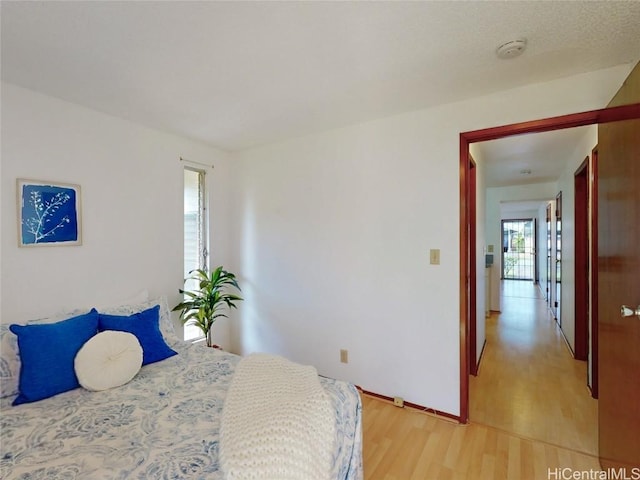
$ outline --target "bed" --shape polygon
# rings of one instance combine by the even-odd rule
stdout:
[[[176,354],[160,361],[143,366],[131,381],[119,387],[96,392],[78,388],[41,400],[14,406],[15,395],[0,399],[1,418],[0,477],[5,479],[225,479],[219,457],[221,415],[241,357],[202,345],[178,341],[163,330],[163,335]],[[330,403],[334,421],[332,452],[331,479],[362,480],[361,425],[361,406],[359,394],[352,384],[319,376],[320,383]],[[7,356],[11,339],[4,328],[3,357]],[[135,311],[135,306],[126,306],[126,312]],[[165,320],[170,318],[164,305]]]

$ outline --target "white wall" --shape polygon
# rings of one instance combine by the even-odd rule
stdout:
[[[547,205],[551,204],[552,213],[555,209],[555,200],[550,200],[550,201],[542,203],[537,213],[538,225],[538,260],[539,282],[540,287],[545,299],[548,303],[551,292],[547,290],[547,284],[552,272],[547,272],[547,256],[549,249],[547,244],[548,240],[547,236],[548,232],[546,217],[546,211]]]
[[[213,251],[224,261],[229,246],[226,227],[228,158],[226,153],[173,135],[163,133],[8,84],[2,83],[2,163],[1,254],[2,300],[1,321],[8,324],[80,307],[110,304],[122,300],[143,289],[148,289],[152,296],[166,295],[171,306],[179,299],[177,290],[182,284],[182,200],[183,166],[178,157],[216,165],[216,169],[209,176],[212,197]],[[82,197],[83,245],[74,247],[17,248],[16,179],[22,178],[69,182],[81,185]],[[227,342],[228,326],[220,325],[221,343]]]
[[[316,365],[322,374],[345,378],[380,394],[402,396],[409,401],[458,415],[459,411],[459,325],[459,132],[605,107],[632,67],[628,65],[529,86],[463,102],[408,113],[249,150],[234,155],[232,228],[235,259],[245,288],[241,322],[232,324],[234,348],[243,353],[259,350],[281,353],[297,361]],[[441,265],[429,265],[430,248],[441,249]],[[349,349],[349,364],[338,363],[340,348]]]
[[[260,350],[281,353],[299,361],[316,365],[321,373],[351,380],[365,388],[458,415],[459,411],[459,132],[603,107],[622,83],[632,66],[622,66],[430,109],[412,112],[229,155],[210,147],[2,83],[1,272],[1,322],[19,321],[70,308],[116,302],[145,287],[154,295],[166,294],[173,304],[182,279],[182,168],[178,156],[217,165],[210,178],[213,264],[224,264],[238,273],[245,297],[237,323],[221,324],[221,337],[231,324],[233,347],[241,352]],[[83,246],[18,249],[17,245],[16,177],[73,182],[82,185]],[[429,248],[441,249],[441,265],[429,265]],[[350,364],[339,364],[339,348],[349,348]]]
[[[4,156],[1,150],[3,132],[2,128],[3,122],[2,115],[0,114],[0,199],[3,199],[3,183],[1,180],[3,177],[3,170]],[[2,308],[2,283],[4,275],[2,275],[3,270],[2,266],[3,264],[2,257],[2,250],[1,229],[0,232],[0,322],[2,322],[2,314],[1,316]],[[4,215],[3,210],[5,210],[1,207],[4,203],[3,201],[0,205],[0,228],[2,228]],[[3,102],[3,88],[0,88],[0,113]]]
[[[561,327],[572,350],[575,351],[575,210],[575,195],[574,176],[577,169],[587,157],[591,157],[591,150],[597,145],[597,125],[589,127],[575,148],[567,164],[566,168],[558,181],[558,190],[562,192],[562,267]]]

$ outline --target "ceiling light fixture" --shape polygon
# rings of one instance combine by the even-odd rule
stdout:
[[[501,59],[509,59],[514,58],[520,55],[525,51],[527,43],[526,39],[520,39],[516,40],[510,41],[499,46],[496,50],[496,55]]]

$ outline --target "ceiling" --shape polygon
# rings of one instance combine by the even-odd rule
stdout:
[[[486,180],[485,187],[495,187],[550,182],[556,181],[565,169],[566,159],[571,159],[576,146],[593,126],[586,126],[535,134],[509,137],[484,142],[477,144],[477,149],[485,163]]]
[[[514,218],[514,216],[521,215],[521,218],[530,218],[533,214],[535,218],[539,209],[543,204],[547,204],[551,199],[537,199],[539,200],[531,199],[533,200],[521,201],[504,201],[499,204],[500,214],[501,212],[501,218]]]
[[[461,100],[531,83],[535,83],[640,60],[640,1],[546,2],[536,1],[426,2],[221,2],[141,1],[15,2],[1,1],[2,80],[117,116],[233,151],[407,111]],[[496,46],[520,37],[528,39],[528,50],[520,57],[508,61],[495,57]],[[517,149],[529,151],[531,145],[490,146],[494,169],[500,171],[498,158],[512,159]],[[555,139],[554,146],[539,147],[546,153],[564,141]],[[557,174],[548,165],[543,176],[550,178]]]

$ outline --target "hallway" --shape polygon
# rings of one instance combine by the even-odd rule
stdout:
[[[590,392],[586,384],[587,363],[573,359],[561,332],[547,306],[538,287],[531,282],[508,280],[501,283],[502,312],[486,319],[486,343],[477,377],[470,377],[470,422],[502,429],[515,434],[597,456],[598,449],[597,428],[597,401],[591,398]]]

